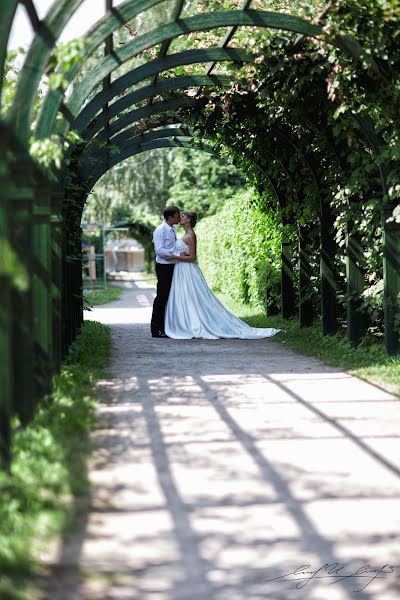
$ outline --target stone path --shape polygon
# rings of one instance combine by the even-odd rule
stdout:
[[[58,585],[51,591],[51,600],[125,600],[347,600],[392,600],[400,598],[400,402],[389,393],[312,359],[295,354],[275,340],[160,340],[149,337],[149,323],[154,290],[146,281],[125,282],[126,292],[120,302],[97,308],[85,316],[111,325],[114,348],[111,370],[114,378],[99,382],[101,401],[98,427],[92,434],[97,447],[90,464],[92,490],[87,517],[82,519],[81,530],[65,540],[60,550]],[[349,577],[364,566],[358,577]]]

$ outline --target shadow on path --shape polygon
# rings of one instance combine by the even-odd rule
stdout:
[[[361,600],[393,600],[400,596],[399,440],[400,402],[389,393],[267,340],[153,340],[148,327],[153,290],[144,286],[130,291],[116,304],[94,310],[90,317],[111,324],[114,348],[112,366],[113,379],[98,382],[100,395],[99,422],[92,436],[96,446],[90,465],[92,489],[88,512],[82,520],[80,531],[66,537],[55,563],[60,585],[50,581],[46,592],[51,599],[210,600],[338,600],[354,598]],[[322,569],[313,577],[304,573],[337,563],[337,568]],[[386,565],[395,565],[394,572],[372,572]],[[365,565],[370,566],[356,577],[346,577]],[[282,575],[303,567],[297,578]]]

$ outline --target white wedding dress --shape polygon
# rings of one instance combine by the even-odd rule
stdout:
[[[227,338],[256,339],[265,338],[273,336],[281,330],[272,328],[252,328],[228,310],[224,306],[209,288],[199,267],[196,263],[182,262],[177,262],[174,269],[172,283],[165,314],[165,332],[170,338],[179,339],[188,339],[195,338],[210,339]],[[173,254],[178,255],[182,252],[188,252],[188,245],[178,238]]]

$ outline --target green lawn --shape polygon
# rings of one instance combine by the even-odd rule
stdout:
[[[104,304],[118,300],[121,296],[124,290],[124,288],[118,286],[108,282],[106,288],[101,288],[90,290],[84,290],[83,294],[84,296],[84,305],[90,307],[99,305]]]
[[[271,338],[277,343],[281,343],[302,354],[315,357],[332,366],[339,367],[356,375],[381,385],[400,396],[400,357],[389,357],[385,354],[383,344],[371,338],[363,340],[358,348],[353,348],[346,340],[343,332],[333,336],[322,336],[320,322],[309,328],[301,328],[297,320],[284,321],[281,317],[267,317],[263,311],[235,301],[223,294],[217,293],[220,300],[235,314],[252,326],[261,327],[272,327],[286,329],[286,333],[280,334],[275,338]]]
[[[124,288],[111,282],[107,282],[107,288],[100,288],[91,290],[87,289],[83,291],[84,299],[84,307],[90,307],[110,303],[119,299],[123,293],[127,288]],[[154,274],[150,273],[138,273],[138,277],[137,281],[144,281],[152,285],[156,285],[156,278]]]
[[[33,596],[31,590],[36,575],[43,570],[40,560],[41,553],[45,552],[50,540],[62,536],[64,531],[75,525],[79,510],[79,500],[86,497],[88,485],[86,461],[90,451],[89,433],[96,421],[94,387],[96,380],[106,376],[105,369],[111,355],[111,340],[109,328],[95,321],[85,321],[80,335],[72,346],[68,357],[64,362],[60,373],[53,378],[52,393],[41,400],[32,422],[24,430],[15,417],[13,424],[12,461],[10,474],[0,471],[0,600],[30,600]]]

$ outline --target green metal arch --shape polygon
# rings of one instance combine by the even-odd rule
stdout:
[[[121,112],[132,106],[136,103],[161,94],[179,89],[201,86],[202,87],[221,87],[228,88],[234,82],[229,76],[205,75],[189,75],[187,76],[180,76],[157,81],[155,84],[145,86],[129,94],[114,102],[106,109],[101,112],[84,130],[80,130],[83,137],[88,138],[92,138],[104,125]]]
[[[168,41],[177,36],[194,31],[226,26],[262,26],[298,32],[304,35],[315,36],[324,34],[321,28],[295,15],[265,11],[243,10],[245,11],[219,11],[178,20],[164,25],[135,39],[118,51],[107,56],[95,71],[91,73],[94,87],[120,64],[137,53],[158,43]],[[41,24],[40,31],[32,44],[19,81],[18,90],[12,112],[12,116],[19,139],[26,142],[29,134],[29,123],[33,102],[40,78],[56,40],[69,18],[81,4],[82,0],[65,0],[58,4],[54,4],[47,17]],[[96,24],[90,31],[94,38],[85,53],[85,58],[116,29],[132,16],[157,4],[159,0],[150,0],[140,3],[136,0],[128,0],[123,5],[113,10]],[[50,133],[41,133],[43,124],[47,122],[52,132],[55,118],[64,96],[60,93],[51,93],[44,104],[42,114],[39,120],[38,137],[44,137]],[[342,33],[331,40],[327,39],[327,43],[333,43],[354,58],[360,58],[361,48],[357,41]],[[87,97],[88,82],[85,77],[81,86],[77,85],[77,95],[72,99],[81,107],[83,99]],[[72,80],[78,69],[73,68],[67,76],[68,80]],[[78,90],[82,92],[80,98]]]
[[[269,11],[261,11],[247,10],[245,11],[218,11],[194,16],[165,24],[136,38],[103,59],[96,68],[83,78],[72,94],[67,106],[72,115],[76,115],[86,99],[88,94],[119,66],[140,53],[158,44],[195,31],[202,31],[219,27],[238,26],[245,26],[273,28],[291,31],[315,37],[324,34],[320,26],[314,25],[297,16]],[[59,98],[58,106],[54,105],[51,112],[45,105],[39,123],[37,135],[40,137],[47,137],[51,133],[60,103]]]
[[[179,124],[168,127],[163,127],[152,129],[138,133],[136,135],[128,137],[118,146],[118,150],[113,149],[114,144],[110,141],[110,143],[100,149],[101,151],[94,154],[82,154],[81,165],[81,171],[87,169],[88,174],[90,173],[91,163],[105,161],[110,155],[117,155],[122,152],[127,143],[132,143],[135,141],[139,144],[154,140],[153,139],[182,137],[191,139],[192,135],[189,129],[187,129],[183,124]]]
[[[36,95],[41,77],[57,40],[65,25],[74,12],[78,9],[83,0],[62,0],[62,2],[54,2],[45,18],[41,23],[41,31],[37,33],[30,47],[19,78],[17,90],[11,112],[11,119],[17,136],[21,142],[26,144],[29,134],[31,117],[34,99]]]
[[[115,102],[107,109],[102,111],[85,129],[80,131],[83,137],[91,139],[112,117],[117,116],[119,112],[125,110],[138,102],[163,93],[187,87],[207,86],[224,87],[230,87],[234,80],[227,76],[203,75],[190,75],[188,76],[182,76],[160,80],[155,84],[143,87],[125,96],[121,99]],[[316,132],[326,138],[326,134],[308,119],[306,119],[309,126]],[[114,138],[114,142],[118,143],[119,139],[125,139],[126,134],[130,133],[124,131],[118,138]],[[336,151],[332,147],[330,143],[326,139],[326,142],[337,159]],[[107,130],[107,139],[110,135],[109,127]],[[148,114],[140,115],[146,117]]]
[[[127,135],[125,131],[115,136],[118,132],[132,124],[141,120],[163,112],[174,111],[184,108],[194,107],[199,104],[197,100],[184,95],[179,97],[154,103],[154,104],[137,109],[126,114],[115,122],[111,124],[109,137],[104,129],[93,139],[94,143],[102,143],[109,138],[111,143],[118,145],[121,141],[125,141]]]
[[[118,135],[113,135],[122,128],[139,120],[153,115],[175,110],[189,106],[194,106],[199,102],[194,99],[184,96],[170,100],[162,101],[130,112],[117,121],[106,131],[101,132],[94,139],[99,143],[107,141],[108,145],[119,146],[128,142],[141,131],[134,127],[123,131]],[[93,162],[101,154],[108,154],[106,149],[100,146],[90,149],[90,146],[83,151],[81,157],[81,161],[86,166]],[[270,130],[284,139],[287,146],[291,146],[298,154],[300,150],[290,138],[288,132],[285,133],[271,126]],[[319,196],[320,196],[320,185],[316,174],[315,167],[311,164],[310,160],[303,157],[306,165],[311,174]]]
[[[143,137],[150,136],[150,131],[144,134],[128,139],[121,145],[119,153],[112,156],[107,152],[107,147],[104,149],[99,161],[104,169],[103,173],[126,158],[125,153],[131,149],[153,149],[157,147],[174,147],[174,140],[168,140],[162,139],[159,135],[154,141],[146,142],[142,142]],[[275,127],[270,127],[270,131],[279,137],[284,145],[285,152],[281,153],[286,156],[288,148],[292,148],[300,158],[308,170],[314,183],[319,201],[322,202],[319,180],[316,169],[316,166],[309,157],[305,157],[297,145],[293,142],[285,131],[281,131]],[[84,179],[90,178],[90,172],[96,172],[96,167],[94,168],[86,164],[82,165],[83,174]],[[275,157],[283,168],[283,163],[279,155],[274,152]],[[286,174],[293,180],[289,169],[285,167]],[[168,129],[165,129],[162,137],[167,136]],[[162,144],[156,147],[155,143]],[[154,131],[154,135],[157,135],[157,131]],[[112,145],[112,139],[109,144]],[[171,146],[167,146],[170,142]],[[266,176],[267,174],[263,171]]]
[[[198,144],[177,142],[175,138],[186,137],[189,132],[183,131],[179,125],[169,128],[145,132],[133,139],[128,140],[121,153],[115,155],[114,159],[111,164],[108,160],[108,155],[104,154],[100,159],[98,168],[89,178],[89,173],[83,168],[82,176],[89,184],[85,194],[85,198],[101,176],[108,170],[120,162],[136,154],[162,147],[179,147],[196,148],[219,156],[211,146],[203,146]],[[283,207],[283,200],[281,195],[277,190],[276,182],[274,183],[270,175],[263,170],[257,163],[253,161],[254,165],[261,171],[268,182],[280,206]],[[278,162],[283,172],[291,182],[297,196],[297,192],[292,175],[284,165],[279,157],[270,150],[267,151],[272,159]],[[164,138],[171,136],[171,134],[173,139],[166,143]],[[151,141],[154,143],[151,146],[147,143]],[[91,181],[94,174],[96,181]],[[144,144],[141,138],[145,140]]]
[[[82,110],[72,123],[72,127],[80,132],[106,103],[120,93],[129,87],[145,80],[154,75],[166,70],[179,66],[212,61],[237,62],[254,64],[254,56],[243,50],[236,49],[213,48],[197,50],[189,50],[151,61],[127,73],[114,81],[110,87],[96,95]],[[67,127],[60,126],[60,132],[64,134],[67,132]]]
[[[107,110],[104,117],[102,112],[99,117],[91,123],[84,133],[86,137],[91,138],[102,123],[117,113],[119,107],[122,110],[128,107],[130,103],[139,101],[167,90],[177,89],[183,86],[184,83],[195,85],[201,85],[203,80],[208,76],[198,75],[200,76],[186,76],[160,81],[158,85],[154,86],[147,86],[125,97],[111,105],[114,110],[110,114]],[[133,122],[134,115],[136,120],[154,114],[145,109],[139,109],[136,111],[131,111],[128,116],[123,117],[126,121],[120,121],[121,128],[126,126],[128,121]],[[115,136],[112,140],[112,144],[119,144],[130,138],[138,133],[137,128],[133,128],[125,130],[120,134]],[[218,84],[222,87],[232,84],[232,81],[227,77],[218,77],[216,82],[215,78],[209,84]],[[106,133],[101,134],[95,139],[104,140],[114,133],[108,128]],[[312,123],[307,120],[308,125],[312,128],[314,132],[324,136],[325,134]],[[162,107],[162,102],[154,104],[156,112]],[[327,141],[329,148],[337,160],[338,158],[336,153]],[[117,128],[118,120],[115,125]]]
[[[180,147],[191,148],[198,147],[198,149],[208,152],[211,154],[215,154],[214,150],[206,146],[200,146],[191,142],[179,142],[174,140],[162,139],[157,139],[141,145],[136,144],[129,148],[127,145],[124,152],[108,161],[105,161],[97,170],[93,170],[90,178],[86,182],[85,194],[87,195],[101,176],[118,163],[130,157],[140,153],[160,148],[169,148]]]
[[[33,105],[38,88],[40,79],[48,62],[51,53],[62,31],[70,18],[85,0],[59,0],[54,2],[45,18],[41,23],[40,31],[36,35],[31,45],[19,78],[17,90],[11,113],[11,121],[14,125],[17,136],[21,142],[26,144],[30,134],[30,124]],[[157,4],[163,0],[127,0],[118,10],[114,9],[105,17],[93,26],[88,32],[95,36],[93,44],[90,48],[90,54],[115,29],[123,24],[118,15],[122,15],[128,19],[148,8]],[[96,27],[99,33],[96,37]]]
[[[4,66],[7,53],[7,46],[10,32],[12,24],[15,14],[18,3],[18,0],[10,0],[4,4],[6,5],[1,7],[0,32],[0,99],[1,97],[2,87],[3,83],[4,71]]]
[[[182,96],[171,100],[162,101],[130,112],[119,119],[106,131],[101,132],[94,138],[97,142],[101,143],[109,139],[109,144],[119,146],[140,132],[135,127],[123,131],[118,135],[113,135],[118,131],[139,120],[153,115],[196,105],[198,101],[192,98],[186,96]],[[82,158],[90,159],[95,157],[98,147],[90,152],[84,152]],[[275,131],[276,134],[283,136],[281,132],[270,127],[271,131]]]

